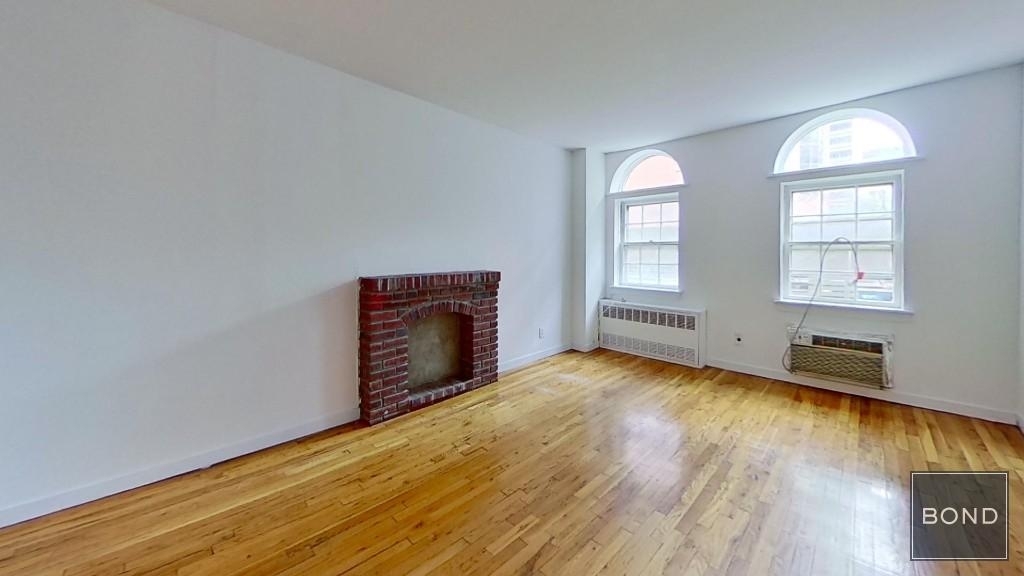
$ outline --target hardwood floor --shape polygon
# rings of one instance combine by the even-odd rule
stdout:
[[[36,575],[177,574],[185,575],[340,574],[773,574],[796,575],[1024,574],[1024,435],[1010,426],[889,404],[712,369],[694,370],[605,351],[586,354],[566,353],[504,377],[491,386],[373,428],[345,427],[0,531],[0,574]],[[1011,562],[909,562],[908,495],[910,470],[1009,470],[1011,479]]]

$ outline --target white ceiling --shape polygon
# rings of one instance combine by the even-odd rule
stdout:
[[[570,148],[592,146],[605,151],[629,148],[739,124],[770,118],[1024,60],[1024,0],[771,0],[151,0],[157,4],[462,113]]]

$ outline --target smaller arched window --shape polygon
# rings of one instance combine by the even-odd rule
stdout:
[[[679,164],[669,155],[659,150],[649,149],[632,154],[619,167],[615,173],[609,191],[613,196],[610,213],[614,228],[613,276],[611,280],[614,287],[637,288],[661,290],[678,290],[681,284],[679,237],[680,226],[679,187],[685,183]]]
[[[858,108],[841,110],[822,115],[806,123],[794,132],[782,146],[776,160],[774,172],[778,174],[813,169],[834,167],[906,158],[917,156],[913,141],[905,127],[892,117],[876,110]]]
[[[679,164],[669,155],[659,150],[645,150],[636,153],[626,159],[619,168],[610,190],[612,193],[623,192],[631,192],[648,189],[684,185],[684,178]]]

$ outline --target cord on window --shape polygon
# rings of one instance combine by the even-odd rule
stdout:
[[[853,253],[856,273],[853,283],[856,284],[859,280],[863,279],[864,274],[860,269],[858,251],[856,245],[846,237],[839,236],[835,238],[826,245],[820,257],[817,281],[810,298],[805,306],[800,320],[796,328],[790,337],[788,344],[782,357],[782,366],[788,372],[792,373],[790,359],[792,347],[802,328],[821,286],[825,259],[830,249],[837,243],[844,243],[850,246]]]

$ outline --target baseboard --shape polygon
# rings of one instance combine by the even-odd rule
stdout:
[[[1018,414],[1016,417],[1016,425],[1023,435],[1024,433],[1024,415]]]
[[[599,344],[580,345],[572,344],[571,349],[584,353],[587,353],[595,350],[599,348]]]
[[[721,360],[712,359],[707,362],[708,366],[787,382],[901,404],[957,414],[1002,423],[1020,425],[1018,416],[1014,413],[971,404],[904,393],[894,390],[880,390],[816,379],[795,375],[781,369],[769,369]]]
[[[298,425],[180,460],[159,465],[125,475],[105,480],[55,495],[0,510],[0,528],[99,499],[185,473],[211,466],[215,464],[358,420],[360,415],[358,405],[347,410]]]
[[[557,354],[570,350],[571,344],[563,344],[558,346],[546,349],[525,355],[502,362],[499,362],[498,369],[499,375],[522,367],[532,363]]]

